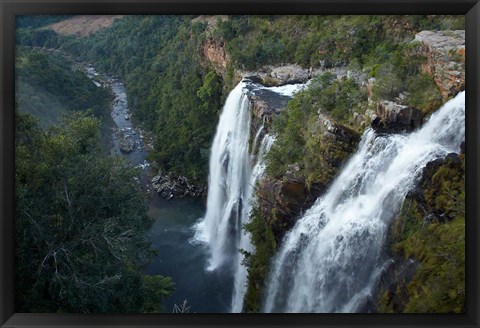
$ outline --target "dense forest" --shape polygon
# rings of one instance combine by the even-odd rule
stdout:
[[[143,276],[139,269],[149,259],[149,247],[145,234],[151,223],[146,214],[146,200],[135,179],[137,172],[122,159],[99,156],[100,121],[90,114],[76,111],[47,130],[40,129],[30,115],[16,112],[16,182],[17,300],[17,310],[21,312],[147,312],[158,311],[162,298],[167,296],[173,287],[171,279],[160,276]]]
[[[154,171],[171,172],[185,177],[197,185],[207,186],[212,142],[223,105],[229,93],[241,78],[255,76],[266,86],[280,84],[271,73],[272,68],[293,65],[308,72],[308,87],[294,95],[285,107],[271,116],[265,127],[276,139],[266,158],[265,175],[256,187],[258,199],[250,214],[250,221],[242,227],[250,235],[254,251],[239,250],[249,271],[243,312],[261,312],[273,259],[286,235],[305,211],[326,192],[354,152],[366,130],[375,125],[381,134],[411,132],[412,125],[402,130],[374,121],[380,105],[389,102],[415,110],[420,126],[442,105],[463,89],[464,85],[446,93],[432,69],[427,69],[430,59],[423,43],[413,39],[419,32],[464,30],[464,18],[459,16],[330,16],[128,16],[114,20],[112,25],[85,37],[56,33],[50,24],[69,20],[69,16],[26,16],[17,18],[16,78],[18,110],[16,114],[16,178],[17,236],[18,310],[30,312],[153,312],[164,310],[160,305],[174,291],[174,282],[169,277],[144,275],[141,270],[153,255],[146,235],[152,223],[147,214],[147,200],[137,180],[138,172],[121,159],[103,156],[99,150],[101,132],[113,98],[108,88],[97,88],[79,67],[84,63],[93,63],[97,71],[119,76],[125,83],[133,121],[153,135],[153,147],[148,156]],[[416,191],[408,194],[388,233],[388,252],[398,265],[388,274],[397,275],[403,262],[413,259],[419,268],[401,282],[378,286],[371,310],[382,312],[464,312],[465,300],[464,262],[465,202],[464,152],[427,168]],[[464,70],[464,54],[453,50],[444,55],[459,72]],[[326,131],[326,126],[333,126],[337,134],[333,140]],[[425,221],[431,212],[438,219]],[[274,194],[272,186],[279,186],[280,194]]]

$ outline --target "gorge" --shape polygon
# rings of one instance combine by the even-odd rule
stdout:
[[[103,17],[24,17],[17,32],[17,83],[19,112],[28,112],[42,121],[40,137],[30,138],[27,115],[19,124],[18,141],[19,167],[18,201],[28,214],[18,211],[21,235],[22,277],[25,288],[19,297],[26,311],[42,309],[42,296],[51,301],[47,310],[72,311],[78,303],[78,312],[123,312],[130,305],[134,312],[244,313],[463,312],[465,304],[465,51],[464,17],[451,16],[126,16]],[[60,277],[56,272],[57,261],[49,245],[71,245],[60,259]],[[42,234],[55,230],[46,244],[40,240],[31,213],[39,213]],[[79,259],[87,269],[78,281],[69,258]],[[94,152],[96,136],[107,149],[105,155]],[[64,280],[79,291],[69,290],[72,300],[66,303]],[[79,226],[75,234],[62,234],[67,224]],[[81,34],[78,22],[97,24]],[[95,284],[105,285],[105,298],[88,296],[104,294]],[[38,268],[50,274],[28,276]],[[36,279],[46,293],[38,294]],[[47,192],[42,186],[44,181],[53,188]],[[84,216],[82,210],[90,205],[93,209]],[[30,262],[28,253],[37,250]]]

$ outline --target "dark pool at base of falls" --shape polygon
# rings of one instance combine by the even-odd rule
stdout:
[[[230,308],[233,281],[230,274],[218,270],[211,272],[205,270],[208,259],[208,250],[205,245],[191,242],[195,232],[193,226],[205,213],[205,207],[201,200],[188,198],[180,199],[165,200],[154,194],[150,199],[149,216],[155,219],[148,235],[153,247],[158,253],[152,260],[144,272],[149,275],[162,275],[171,277],[176,285],[173,295],[165,301],[164,312],[172,312],[174,305],[181,305],[186,298],[190,307],[190,313],[215,313],[228,312]]]

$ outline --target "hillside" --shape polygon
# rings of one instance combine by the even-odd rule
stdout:
[[[111,27],[115,20],[120,19],[124,17],[124,15],[77,15],[65,20],[45,26],[44,29],[50,29],[61,35],[68,36],[73,36],[81,38],[86,37],[95,33],[103,29]]]
[[[212,263],[229,263],[234,285],[232,309],[244,312],[300,311],[413,312],[463,312],[465,308],[464,250],[465,219],[464,206],[464,133],[465,45],[464,16],[77,16],[39,28],[17,30],[17,47],[44,54],[54,48],[79,63],[91,63],[98,71],[123,80],[133,122],[153,136],[153,147],[148,156],[158,191],[178,184],[209,189],[204,225]],[[50,94],[44,96],[34,88],[35,74],[28,80],[28,56],[19,56],[17,64],[24,97],[33,93],[48,107],[80,103],[71,95],[56,94],[57,102],[43,102],[60,87],[37,82]],[[271,88],[299,85],[304,85],[297,94],[277,95]],[[55,71],[55,66],[35,65],[40,77]],[[71,81],[63,79],[63,89],[70,89]],[[263,141],[274,140],[266,148]]]

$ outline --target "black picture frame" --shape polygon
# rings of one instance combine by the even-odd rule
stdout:
[[[1,79],[0,98],[0,246],[0,327],[225,327],[229,326],[242,327],[372,327],[479,327],[479,237],[480,233],[478,221],[480,153],[479,148],[479,132],[480,124],[478,112],[480,103],[479,65],[480,43],[480,5],[477,0],[336,0],[242,0],[145,0],[141,1],[129,0],[74,1],[54,0],[0,0],[1,25],[0,42]],[[15,313],[14,300],[15,277],[14,272],[15,223],[14,218],[15,203],[14,190],[14,97],[15,15],[28,15],[33,14],[254,14],[453,14],[466,16],[466,158],[466,273],[466,313],[457,315],[443,314],[248,314],[190,314],[186,315],[162,314],[49,314]]]

